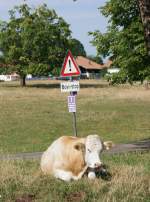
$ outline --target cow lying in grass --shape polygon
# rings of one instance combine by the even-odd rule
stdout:
[[[113,144],[110,142],[102,142],[99,137],[98,135],[90,135],[84,138],[83,138],[68,136],[63,136],[54,141],[49,147],[43,154],[41,160],[41,170],[42,170],[44,174],[49,174],[64,181],[77,180],[79,179],[84,175],[88,168],[96,169],[101,167],[102,163],[100,159],[100,153],[105,149],[109,150],[112,145]],[[94,178],[93,173],[91,176],[90,172],[88,176],[90,178]]]

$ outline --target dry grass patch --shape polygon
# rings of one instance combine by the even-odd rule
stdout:
[[[124,166],[119,166],[116,168],[112,168],[113,170],[113,178],[110,185],[110,189],[107,194],[108,195],[104,197],[104,201],[120,201],[118,200],[120,197],[120,200],[125,201],[144,201],[146,196],[147,196],[147,198],[150,193],[149,186],[150,188],[150,181],[148,180],[149,176],[148,175],[144,175],[144,170],[142,166],[140,167],[134,166],[136,167],[122,165]]]
[[[149,175],[145,175],[143,167],[136,167],[138,166],[133,167],[131,166],[123,165],[121,166],[112,166],[111,168],[112,174],[112,178],[110,182],[103,181],[102,179],[94,181],[95,182],[90,182],[91,187],[93,187],[93,190],[97,190],[97,196],[95,201],[110,202],[118,202],[122,201],[127,202],[136,201],[138,202],[143,201],[143,202],[147,201],[150,193],[150,180],[149,182],[150,177]]]
[[[89,180],[85,177],[78,181],[73,181],[69,183],[63,182],[61,180],[57,180],[49,176],[44,176],[40,170],[38,161],[13,161],[1,162],[0,167],[0,190],[1,200],[6,202],[16,202],[25,200],[25,202],[29,201],[44,202],[48,201],[59,202],[57,201],[66,202],[77,202],[75,201],[90,202],[88,201],[96,202],[148,202],[150,194],[150,179],[149,164],[142,163],[149,160],[148,155],[149,153],[141,154],[132,153],[128,155],[118,155],[111,159],[110,155],[105,160],[109,166],[109,170],[112,176],[111,181],[106,181],[100,178],[93,181]],[[140,158],[143,160],[140,163]],[[134,165],[130,165],[134,163]]]

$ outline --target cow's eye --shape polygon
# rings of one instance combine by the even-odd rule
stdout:
[[[92,150],[88,149],[88,152],[91,153],[91,151]]]

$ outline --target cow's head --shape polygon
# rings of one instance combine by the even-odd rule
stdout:
[[[91,135],[87,136],[85,144],[85,161],[88,167],[92,168],[96,168],[101,167],[102,163],[100,159],[100,154],[104,149],[108,149],[107,150],[111,148],[112,146],[111,142],[102,142],[99,136],[97,135]]]

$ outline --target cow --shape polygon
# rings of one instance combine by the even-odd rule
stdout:
[[[63,136],[54,141],[43,154],[41,158],[41,169],[44,174],[46,174],[54,176],[54,177],[65,181],[76,180],[80,179],[85,173],[88,167],[89,168],[98,168],[102,166],[102,163],[100,159],[100,153],[105,149],[109,150],[112,145],[111,142],[102,142],[102,141],[98,135],[88,135],[87,137],[79,138],[80,137],[67,136]]]

